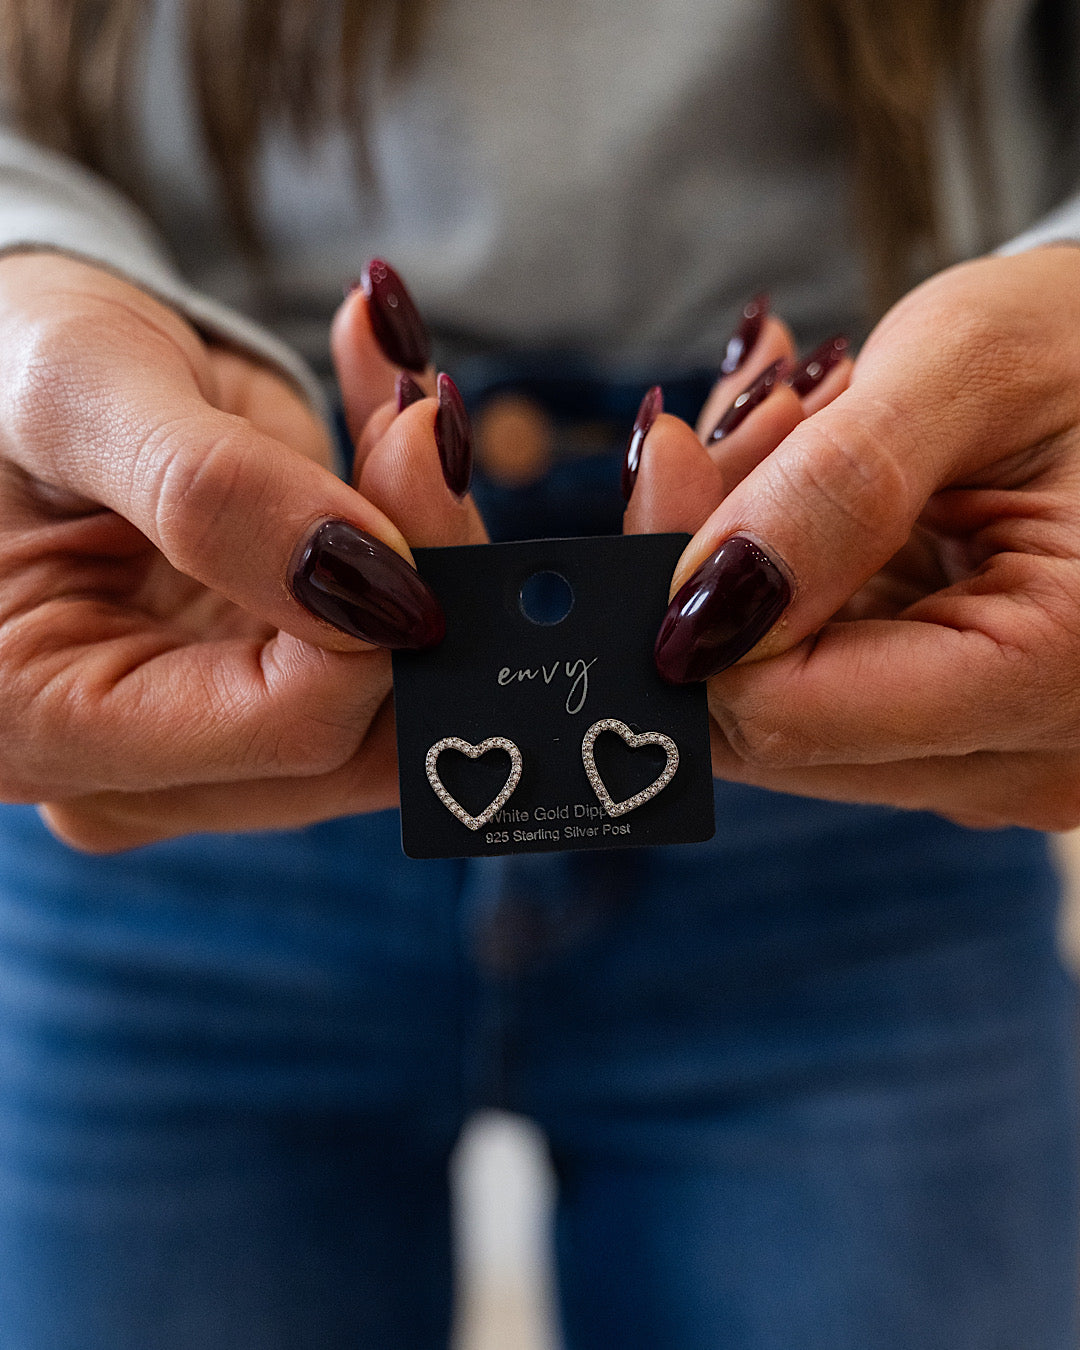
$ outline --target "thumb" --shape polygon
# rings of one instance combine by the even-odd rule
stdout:
[[[389,648],[425,646],[442,635],[439,605],[416,575],[405,538],[386,515],[324,467],[252,426],[245,418],[218,410],[205,400],[193,377],[172,367],[152,371],[113,367],[108,399],[84,399],[79,429],[59,428],[45,409],[15,448],[14,456],[30,474],[107,506],[134,524],[176,569],[268,623],[303,640],[331,650],[357,651],[357,641]]]
[[[316,646],[355,653],[359,642],[388,647],[427,645],[441,627],[439,606],[417,577],[403,536],[384,514],[319,464],[236,412],[215,405],[221,368],[184,320],[134,287],[83,263],[48,258],[5,273],[0,322],[0,457],[8,469],[17,464],[31,482],[101,504],[133,524],[176,569],[260,619]]]
[[[704,679],[725,670],[761,644],[760,655],[771,656],[794,645],[823,624],[903,546],[938,479],[941,466],[899,413],[852,390],[800,426],[725,498],[686,548],[673,577],[674,595],[657,639],[656,658],[662,675],[676,684]]]

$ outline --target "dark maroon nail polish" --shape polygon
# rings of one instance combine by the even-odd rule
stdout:
[[[755,381],[739,395],[715,427],[709,439],[713,444],[731,433],[747,419],[768,397],[777,384],[781,382],[790,365],[785,358],[775,362],[759,375]]]
[[[837,335],[823,343],[800,363],[794,369],[787,377],[786,381],[800,397],[805,397],[818,387],[835,367],[847,354],[850,347],[849,339],[842,335]]]
[[[663,411],[663,397],[661,387],[657,385],[648,390],[640,404],[622,465],[621,488],[624,500],[628,502],[633,491],[640,465],[644,442],[656,419]]]
[[[396,401],[398,413],[426,397],[424,390],[406,371],[400,371],[396,381]]]
[[[473,457],[471,425],[462,398],[452,379],[444,373],[438,375],[438,405],[435,424],[435,438],[447,487],[461,499],[468,491],[472,473]]]
[[[750,650],[767,634],[790,603],[792,592],[789,582],[771,559],[755,542],[741,534],[727,538],[687,581],[673,599],[662,622],[655,645],[655,662],[662,677],[672,684],[699,682],[730,667]]]
[[[445,633],[445,618],[434,595],[412,567],[388,545],[345,521],[334,519],[321,523],[303,547],[290,575],[289,587],[293,597],[311,613],[349,635],[388,649],[422,649],[440,642]]]
[[[430,358],[430,341],[423,320],[402,280],[390,265],[380,259],[373,259],[364,271],[362,282],[374,334],[383,353],[390,362],[416,372],[423,372]]]
[[[720,366],[720,375],[724,377],[734,374],[745,364],[759,339],[770,307],[770,297],[766,292],[756,296],[744,306],[737,326],[727,343],[725,354]]]

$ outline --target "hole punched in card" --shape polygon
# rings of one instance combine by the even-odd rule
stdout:
[[[712,837],[715,827],[705,686],[673,686],[661,680],[653,660],[653,644],[667,605],[670,578],[689,535],[642,535],[525,541],[517,543],[415,550],[418,572],[437,595],[446,617],[446,637],[438,647],[421,652],[399,651],[393,655],[403,848],[413,858],[443,858],[700,842]]]

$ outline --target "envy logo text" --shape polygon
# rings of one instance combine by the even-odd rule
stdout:
[[[589,671],[598,658],[587,661],[580,659],[572,661],[557,661],[550,665],[540,665],[537,669],[525,668],[515,670],[505,666],[498,671],[497,682],[500,688],[516,683],[523,684],[539,680],[549,686],[556,680],[568,680],[570,684],[565,703],[566,712],[571,715],[579,713],[587,700]]]

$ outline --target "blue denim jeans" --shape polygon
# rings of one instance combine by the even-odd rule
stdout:
[[[29,808],[0,808],[0,1350],[436,1350],[446,1344],[453,1290],[446,1162],[466,1118],[486,1104],[527,1114],[544,1129],[559,1183],[555,1237],[566,1350],[1076,1350],[1077,1102],[1074,992],[1055,947],[1058,886],[1042,837],[1021,831],[971,833],[929,816],[824,804],[717,784],[718,835],[709,845],[479,861],[415,862],[402,856],[393,812],[265,836],[200,837],[109,858],[80,857],[52,839]]]
[[[489,865],[405,860],[392,813],[266,837],[200,838],[113,858],[80,858],[51,839],[28,809],[0,810],[0,1345],[9,1350],[426,1350],[446,1345],[452,1282],[446,1163],[464,1120],[484,1104],[529,1114],[545,1130],[559,1181],[556,1240],[566,1343],[573,1350],[1075,1350],[1077,1223],[1074,1002],[1055,949],[1056,883],[1040,837],[1020,832],[971,834],[932,818],[819,804],[718,786],[719,835],[711,844],[650,852],[580,853]]]

